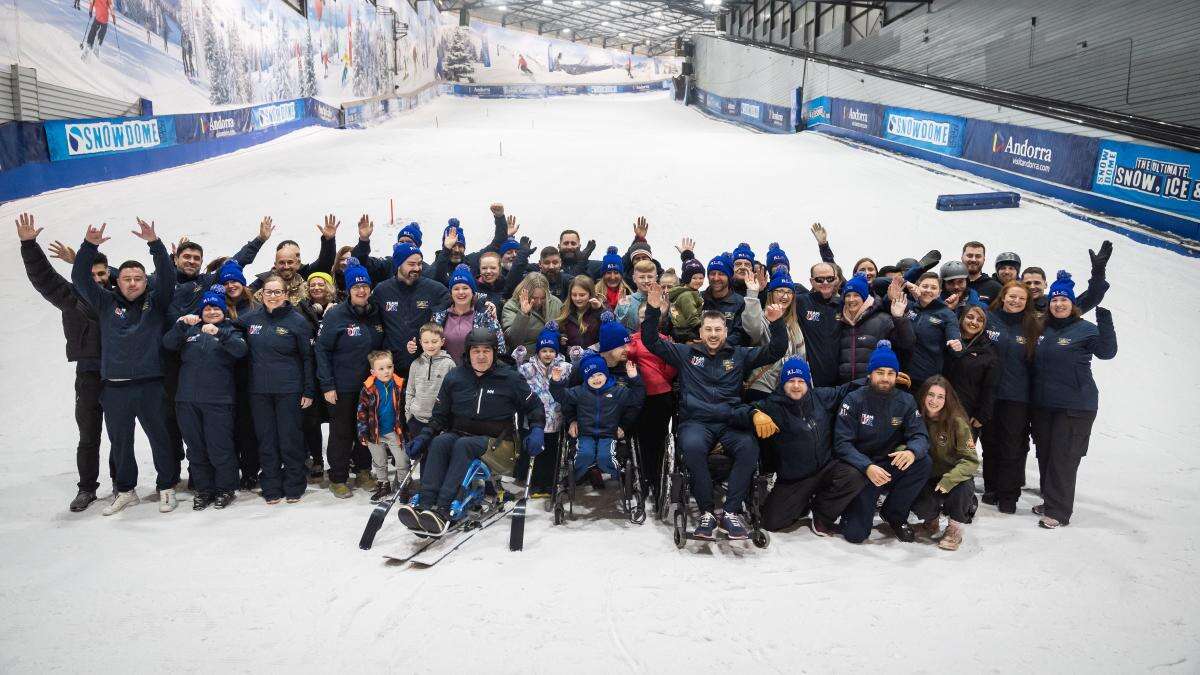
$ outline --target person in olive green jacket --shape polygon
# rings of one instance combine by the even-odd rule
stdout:
[[[670,320],[672,337],[676,343],[684,344],[697,340],[699,336],[699,327],[703,310],[703,301],[699,291],[705,280],[704,266],[697,260],[692,258],[684,262],[682,272],[679,276],[680,285],[672,287],[667,291],[670,304]]]
[[[926,381],[917,399],[926,424],[931,446],[930,455],[933,461],[933,468],[930,479],[912,506],[912,511],[925,522],[921,529],[932,538],[940,530],[940,515],[945,513],[950,519],[938,545],[943,550],[957,550],[961,544],[965,527],[972,519],[978,504],[974,493],[973,478],[980,465],[967,417],[949,381],[941,375],[935,375]]]

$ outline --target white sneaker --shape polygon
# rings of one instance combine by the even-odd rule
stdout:
[[[159,511],[162,513],[168,513],[176,509],[177,505],[177,501],[175,491],[173,488],[160,491],[159,496],[159,502],[160,500]]]
[[[117,513],[132,505],[139,503],[140,500],[135,491],[131,490],[117,493],[115,498],[110,505],[105,508],[102,513],[106,517]]]

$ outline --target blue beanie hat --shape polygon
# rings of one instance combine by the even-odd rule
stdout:
[[[780,269],[773,273],[766,290],[770,292],[780,288],[785,288],[794,289],[794,283],[786,269]]]
[[[780,374],[780,384],[781,386],[789,380],[799,377],[803,379],[811,389],[813,385],[810,368],[806,361],[796,355],[786,360]]]
[[[733,273],[731,261],[723,254],[710,260],[707,267],[707,271],[711,272],[715,271],[723,274],[728,278],[733,278]]]
[[[519,250],[520,246],[519,242],[515,239],[510,237],[501,243],[498,249],[499,254],[503,256],[505,254],[510,251]]]
[[[450,218],[446,227],[443,232],[443,239],[450,234],[451,229],[457,230],[458,245],[466,247],[465,234],[457,218]]]
[[[218,274],[218,281],[223,284],[229,281],[235,281],[245,286],[246,280],[242,271],[242,267],[238,261],[231,258],[225,261],[220,268]]]
[[[629,343],[630,335],[626,327],[618,321],[612,313],[606,311],[601,316],[601,324],[599,330],[599,349],[602,353],[616,349]]]
[[[224,287],[218,284],[210,287],[210,289],[203,295],[199,306],[201,311],[206,307],[211,306],[219,308],[223,313],[227,313],[227,305]]]
[[[601,270],[601,274],[614,271],[620,274],[624,274],[623,262],[616,246],[609,246],[605,254],[602,259]]]
[[[849,280],[845,284],[843,288],[843,296],[850,293],[857,293],[864,302],[869,296],[869,283],[865,275],[860,273],[855,275]]]
[[[412,255],[422,255],[419,247],[413,245],[407,242],[398,242],[393,247],[393,252],[392,256],[393,262],[393,268],[397,268]]]
[[[887,340],[880,340],[877,344],[869,359],[867,369],[869,373],[881,368],[890,368],[895,371],[900,372],[900,367],[898,359],[891,347],[891,342]]]
[[[538,337],[535,350],[539,351],[545,348],[551,348],[559,353],[561,343],[560,334],[558,330],[557,324],[551,321],[546,323]]]
[[[733,260],[746,260],[754,262],[755,258],[754,252],[753,252],[748,243],[742,242],[733,250]]]
[[[473,276],[469,267],[465,264],[458,264],[450,276],[446,287],[453,289],[454,285],[464,284],[470,287],[473,292],[478,292],[476,281]]]
[[[346,268],[343,273],[344,287],[348,290],[354,286],[360,284],[366,284],[369,286],[371,282],[369,274],[366,268],[360,264],[357,258],[352,257],[347,260]]]
[[[580,368],[583,381],[586,383],[590,376],[598,372],[603,373],[606,377],[610,375],[607,365],[603,357],[595,352],[589,350],[585,352],[580,362]]]
[[[1051,299],[1055,297],[1065,297],[1075,304],[1076,300],[1074,292],[1074,283],[1070,274],[1064,270],[1058,271],[1056,280],[1052,283],[1047,297]]]
[[[782,265],[790,269],[790,262],[787,256],[777,242],[771,242],[766,255],[766,263],[768,270],[772,269],[778,265]]]
[[[422,244],[422,232],[419,223],[413,221],[401,229],[397,236],[397,241],[402,238],[407,237],[411,239],[418,249]]]

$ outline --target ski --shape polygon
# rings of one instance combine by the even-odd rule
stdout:
[[[408,553],[404,555],[396,554],[384,554],[383,558],[400,563],[404,563],[408,562],[431,546],[439,541],[439,539],[433,538],[427,538],[420,541],[415,548],[410,549]]]
[[[407,559],[410,564],[425,568],[433,566],[464,545],[476,535],[498,522],[511,512],[511,508],[500,507],[493,513],[481,521],[476,521],[478,526],[473,527],[469,530],[458,529],[451,538],[444,536],[438,539],[433,540]],[[433,547],[434,543],[441,544]]]
[[[517,502],[512,511],[512,521],[510,535],[509,547],[510,551],[521,551],[523,548],[523,541],[527,502],[530,494],[530,485],[532,478],[533,463],[531,460],[529,469],[527,473],[524,494]]]
[[[410,480],[413,473],[411,468],[402,481],[398,484],[394,493],[389,499],[381,501],[375,505],[360,539],[359,546],[361,550],[369,550],[372,546],[375,537],[385,521],[388,514],[397,501]]]

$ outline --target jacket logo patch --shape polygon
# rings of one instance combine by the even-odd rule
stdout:
[[[695,355],[690,358],[690,363],[694,366],[699,367],[703,366],[705,360],[703,356]]]
[[[250,335],[256,335],[260,334],[262,329],[262,325],[251,325],[248,327]]]
[[[125,309],[121,307],[114,307],[114,315],[119,318],[124,318],[126,313]]]
[[[1061,337],[1057,340],[1057,344],[1061,346],[1066,346],[1071,344],[1071,339],[1066,337]]]
[[[488,389],[484,391],[486,392],[485,393],[493,395],[497,392],[494,391],[496,390]]]
[[[989,330],[988,329],[987,333],[989,337],[992,341],[998,341],[1000,336],[999,331]]]
[[[849,415],[850,408],[848,403],[842,403],[841,408],[840,406],[839,416],[845,416]]]
[[[864,426],[873,426],[874,419],[874,415],[864,413],[860,413],[860,424]]]
[[[143,304],[142,309],[143,313],[150,310],[150,302],[148,298]]]
[[[346,327],[346,332],[347,336],[352,337],[359,337],[362,333],[360,325],[351,325]]]
[[[866,335],[861,335],[857,337],[858,342],[863,342],[867,341],[870,336]]]
[[[929,322],[930,320],[930,324],[934,325],[938,325],[944,322],[943,321],[943,320],[936,317],[930,317]]]
[[[908,311],[907,315],[910,320],[915,320],[918,316],[916,311],[911,310],[909,311]]]
[[[733,361],[728,359],[723,361],[724,370],[727,372],[731,371],[736,367]]]
[[[378,324],[374,326],[375,330],[379,333],[383,333],[383,326],[380,324]]]
[[[199,338],[199,334],[195,334],[186,338],[186,342],[196,342]]]
[[[276,327],[275,331],[277,335],[284,336],[288,335],[289,331],[283,327]]]
[[[416,308],[421,310],[428,309],[430,304],[428,300],[419,300],[415,302]]]
[[[903,420],[899,417],[892,417],[891,420],[891,426],[896,427],[900,426]]]
[[[398,311],[399,303],[398,301],[386,301],[385,304],[385,311],[392,312]]]
[[[805,318],[807,321],[814,322],[819,322],[821,315],[819,311],[813,310],[808,310],[806,313]]]

